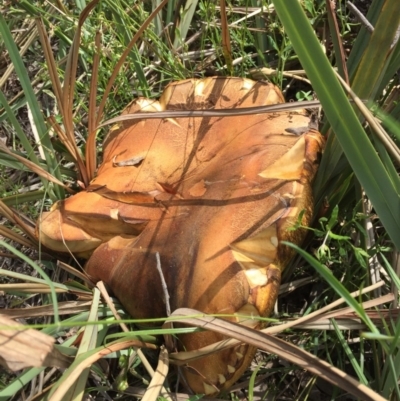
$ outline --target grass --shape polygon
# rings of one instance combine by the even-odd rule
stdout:
[[[397,314],[399,283],[397,263],[400,246],[398,117],[400,112],[398,99],[400,44],[394,37],[400,21],[397,0],[373,0],[366,17],[376,29],[371,35],[346,8],[346,1],[338,1],[335,13],[330,13],[325,1],[306,0],[288,5],[284,0],[266,1],[261,9],[257,1],[243,0],[226,4],[231,50],[224,47],[221,12],[218,3],[203,1],[167,2],[160,19],[154,19],[134,44],[135,35],[159,2],[102,1],[94,7],[84,22],[78,18],[88,4],[84,1],[43,3],[22,1],[0,7],[0,41],[0,66],[4,79],[0,80],[0,131],[8,152],[0,146],[2,236],[13,241],[1,241],[2,257],[9,268],[0,270],[0,290],[7,294],[5,302],[24,305],[1,311],[13,317],[20,317],[62,342],[61,353],[77,352],[73,363],[63,376],[52,368],[34,367],[14,375],[6,373],[0,377],[0,400],[25,398],[42,393],[44,398],[60,399],[81,399],[85,390],[93,396],[128,397],[145,392],[152,378],[146,357],[156,364],[157,355],[135,353],[129,346],[143,340],[150,348],[159,342],[159,332],[148,330],[139,334],[118,323],[126,333],[113,334],[118,317],[127,318],[123,309],[113,314],[111,304],[100,303],[100,289],[84,286],[78,264],[56,264],[60,255],[44,256],[34,238],[32,226],[20,213],[34,220],[42,209],[67,196],[67,189],[55,183],[57,179],[78,190],[77,179],[90,181],[97,161],[95,143],[101,158],[101,140],[107,129],[93,130],[98,123],[117,116],[132,99],[138,96],[157,97],[169,82],[195,76],[230,75],[256,77],[263,73],[283,90],[288,100],[318,98],[322,105],[321,130],[329,138],[314,187],[317,216],[305,245],[285,272],[285,281],[307,279],[292,294],[282,295],[278,303],[277,320],[266,330],[343,370],[386,399],[400,400],[398,339],[400,330]],[[261,335],[253,340],[265,351],[274,351],[279,357],[258,354],[256,368],[248,372],[230,395],[220,396],[226,399],[241,400],[240,388],[247,388],[249,399],[280,398],[305,399],[339,399],[350,390],[351,384],[342,382],[315,359],[311,373],[304,372],[301,353]],[[361,101],[360,107],[337,78],[333,66]],[[350,307],[331,311],[323,309],[339,298]],[[318,377],[330,376],[334,386],[323,392]],[[349,294],[375,283],[382,283],[363,296]],[[298,352],[298,366],[283,361],[289,352]],[[245,335],[228,326],[222,327],[235,339]],[[107,348],[112,351],[103,362],[94,363]],[[53,386],[47,391],[35,384],[38,379]],[[41,177],[31,189],[32,170]],[[21,260],[25,260],[34,270],[24,271]],[[43,313],[48,305],[54,312],[48,317]],[[174,388],[175,375],[169,375],[169,385]],[[291,328],[281,328],[292,319],[296,319]],[[77,26],[81,29],[79,46],[76,38]],[[90,359],[92,370],[83,363]],[[104,112],[98,109],[104,98]],[[109,79],[118,70],[111,85]],[[268,387],[262,383],[267,376]]]

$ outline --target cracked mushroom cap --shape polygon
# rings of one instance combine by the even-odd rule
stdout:
[[[298,220],[300,213],[305,226],[311,219],[313,202],[310,184],[316,172],[324,140],[318,132],[308,128],[309,118],[302,110],[244,116],[183,118],[124,121],[112,127],[104,143],[104,160],[88,189],[64,201],[42,217],[39,233],[45,246],[61,251],[68,249],[83,256],[91,255],[86,267],[87,273],[95,280],[104,280],[134,318],[162,317],[167,314],[156,257],[159,252],[162,271],[170,297],[171,310],[187,307],[214,314],[233,314],[232,320],[257,328],[262,327],[256,317],[270,314],[278,294],[281,273],[293,253],[280,243],[287,240],[300,245],[304,235],[302,230],[289,230]],[[181,81],[168,86],[158,101],[138,98],[123,113],[144,111],[239,108],[283,103],[283,96],[273,84],[238,78],[207,78]],[[256,349],[245,344],[190,362],[184,369],[185,379],[193,391],[211,396],[232,385],[249,365]],[[179,336],[180,349],[195,350],[223,339],[222,335],[212,332],[202,332]],[[296,136],[299,126],[304,133]]]

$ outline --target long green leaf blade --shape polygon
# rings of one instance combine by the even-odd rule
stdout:
[[[18,76],[32,114],[34,122],[38,131],[40,137],[41,143],[45,149],[45,154],[46,160],[50,173],[61,181],[61,176],[53,148],[44,119],[42,114],[33,89],[26,69],[17,47],[14,41],[5,19],[1,13],[0,16],[0,34],[3,39],[16,72]],[[58,198],[62,199],[64,195],[63,189],[55,185],[54,189]]]

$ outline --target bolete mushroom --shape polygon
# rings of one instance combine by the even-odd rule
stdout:
[[[301,218],[304,225],[309,223],[313,213],[312,180],[316,172],[324,141],[319,132],[308,128],[309,118],[302,109],[291,112],[264,113],[242,116],[170,118],[123,121],[112,127],[105,140],[103,160],[96,177],[85,190],[59,203],[40,219],[38,234],[43,244],[57,251],[69,251],[89,258],[85,269],[93,280],[103,280],[134,318],[152,318],[166,316],[166,309],[160,277],[157,267],[156,252],[160,257],[161,267],[170,297],[171,310],[185,306],[212,314],[231,314],[233,321],[241,321],[241,315],[255,317],[243,323],[256,328],[262,327],[256,317],[270,315],[277,298],[282,271],[293,255],[290,249],[282,245],[282,240],[300,244],[304,236],[304,230],[289,230]],[[277,104],[284,101],[282,94],[273,84],[246,79],[214,77],[202,79],[190,79],[169,84],[158,101],[138,98],[123,113],[133,113],[141,111],[228,109]],[[232,385],[249,365],[255,351],[254,347],[239,345],[192,362],[184,370],[186,381],[194,391],[210,396]],[[178,343],[181,349],[194,350],[221,340],[221,334],[205,331],[181,336]]]

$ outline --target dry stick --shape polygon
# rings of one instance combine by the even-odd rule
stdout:
[[[274,113],[286,111],[299,110],[306,108],[313,108],[320,107],[320,102],[315,100],[307,101],[283,103],[271,105],[224,109],[202,110],[170,110],[154,112],[140,112],[124,114],[101,123],[97,128],[101,128],[105,126],[110,125],[124,121],[133,121],[143,119],[182,118],[207,117],[226,117],[251,115],[265,113]]]
[[[96,285],[104,299],[107,305],[108,305],[114,316],[118,321],[122,320],[121,316],[118,313],[113,302],[108,293],[108,292],[105,287],[103,281],[98,281]],[[130,331],[126,324],[122,322],[118,322],[121,328],[124,332],[128,332]]]
[[[162,287],[164,295],[164,301],[166,305],[166,312],[168,317],[171,315],[170,298],[166,282],[163,273],[161,266],[161,262],[159,252],[156,252],[156,260],[157,262],[156,267],[159,273]],[[169,361],[168,349],[171,353],[172,352],[177,350],[176,338],[169,334],[168,335],[164,335],[164,339],[166,348],[165,352],[168,352],[166,357]],[[179,380],[181,380],[189,387],[184,376],[183,375],[180,368],[178,368],[178,373],[177,388],[179,384]],[[168,322],[168,321],[164,323],[163,328],[173,328],[173,322]]]
[[[371,33],[373,33],[374,29],[374,28],[372,25],[362,13],[358,9],[351,1],[347,1],[347,7],[351,10],[362,25]]]
[[[100,62],[101,42],[101,32],[98,30],[95,37],[95,50],[92,68],[93,69],[90,84],[89,104],[88,123],[88,130],[89,134],[87,140],[85,152],[86,166],[87,173],[89,180],[93,180],[97,165],[96,128],[95,130],[96,122],[96,99],[98,83],[98,74]]]
[[[166,313],[168,317],[171,315],[170,298],[166,282],[162,271],[160,257],[159,252],[156,252],[156,260],[157,262],[156,267],[159,273],[164,296],[163,297],[166,307]],[[170,335],[164,335],[164,338],[167,349],[171,351],[176,349],[176,343],[175,338]],[[163,327],[169,328],[173,328],[173,322],[167,322]]]
[[[168,291],[167,285],[162,271],[160,257],[159,252],[156,252],[156,259],[157,263],[156,267],[159,273],[161,281],[161,283],[164,295],[164,301],[166,305],[166,312],[167,316],[170,316],[171,314],[170,301],[169,303],[170,297]]]
[[[233,74],[232,55],[231,43],[229,31],[228,27],[228,23],[226,9],[225,0],[220,0],[221,27],[222,45],[223,53],[229,74]]]
[[[117,320],[122,320],[115,307],[113,302],[110,297],[102,281],[98,281],[96,285],[100,291],[104,299]],[[155,372],[140,348],[136,348],[136,352],[148,373],[152,377],[154,377]],[[171,397],[165,388],[163,387],[161,392],[162,396],[168,400],[172,401]],[[120,327],[125,333],[130,331],[124,322],[119,322]]]
[[[369,33],[370,31],[371,35],[374,31],[374,27],[372,25],[360,11],[349,1],[347,3],[348,8],[353,12],[360,23],[362,23]],[[391,45],[390,50],[394,50],[393,49],[396,45],[400,37],[400,24],[397,28],[395,36]]]
[[[326,0],[327,6],[328,17],[328,21],[333,23],[333,27],[335,31],[336,37],[339,44],[340,52],[340,56],[342,65],[341,65],[344,76],[343,77],[348,84],[350,83],[349,79],[347,67],[346,62],[346,58],[342,40],[341,41],[341,37],[338,22],[336,16],[336,6],[335,1],[331,0]]]

